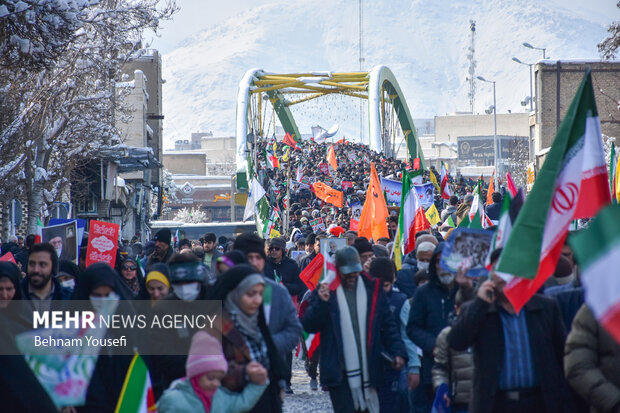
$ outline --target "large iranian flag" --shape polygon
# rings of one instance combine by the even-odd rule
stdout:
[[[139,354],[136,353],[129,367],[115,411],[115,413],[139,413],[156,412],[156,406],[149,374],[147,366]]]
[[[572,219],[593,217],[604,205],[611,202],[599,120],[595,102],[590,71],[588,70],[560,126],[550,150],[506,243],[496,271],[517,275],[505,288],[504,293],[518,312],[554,272]]]
[[[581,281],[585,289],[585,298],[586,302],[603,327],[620,343],[620,279],[617,274],[620,267],[620,205],[616,204],[605,207],[591,223],[588,229],[570,238],[570,244],[581,267]]]

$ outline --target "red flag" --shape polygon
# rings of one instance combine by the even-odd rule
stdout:
[[[323,271],[324,261],[323,255],[319,253],[316,256],[300,274],[299,277],[306,286],[312,291],[315,289],[319,282]]]
[[[282,143],[283,141],[283,144],[290,146],[295,149],[300,150],[302,149],[298,147],[297,144],[296,140],[293,139],[291,135],[287,132],[284,137]]]
[[[418,207],[414,220],[414,230],[412,235],[415,239],[415,235],[417,232],[427,230],[431,228],[431,226],[422,207]]]
[[[420,169],[420,158],[415,158],[413,164],[413,170],[415,170],[416,171]]]
[[[506,177],[506,179],[507,187],[513,197],[515,197],[518,191],[511,176],[509,172],[507,172]]]
[[[7,252],[7,253],[1,256],[0,258],[0,262],[5,261],[12,262],[13,264],[17,264],[12,253],[11,252]]]

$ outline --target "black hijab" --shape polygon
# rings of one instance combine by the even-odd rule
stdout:
[[[22,300],[22,293],[20,280],[21,278],[21,272],[18,266],[11,262],[0,262],[0,278],[7,278],[13,283],[15,290],[15,294],[12,300]]]
[[[114,269],[107,264],[103,263],[95,263],[86,268],[82,276],[76,281],[76,285],[73,294],[72,299],[77,300],[89,300],[90,295],[95,288],[104,285],[108,286],[119,295],[121,300],[130,300],[133,298],[131,292],[119,275]]]

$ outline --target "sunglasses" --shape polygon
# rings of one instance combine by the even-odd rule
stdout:
[[[269,251],[276,250],[276,251],[280,251],[282,249],[278,247],[269,247]]]
[[[133,271],[137,269],[137,266],[124,266],[123,265],[122,270],[126,270]]]

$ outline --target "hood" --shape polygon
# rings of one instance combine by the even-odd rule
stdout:
[[[92,291],[96,288],[102,285],[110,286],[123,300],[132,299],[132,294],[117,272],[107,264],[103,263],[95,263],[86,268],[82,276],[76,280],[76,284],[72,299],[81,300],[88,300]]]
[[[438,244],[434,251],[428,268],[429,276],[429,282],[437,283],[440,284],[437,274],[437,269],[436,267],[437,265],[435,261],[437,256],[441,253],[444,247],[444,242]]]

